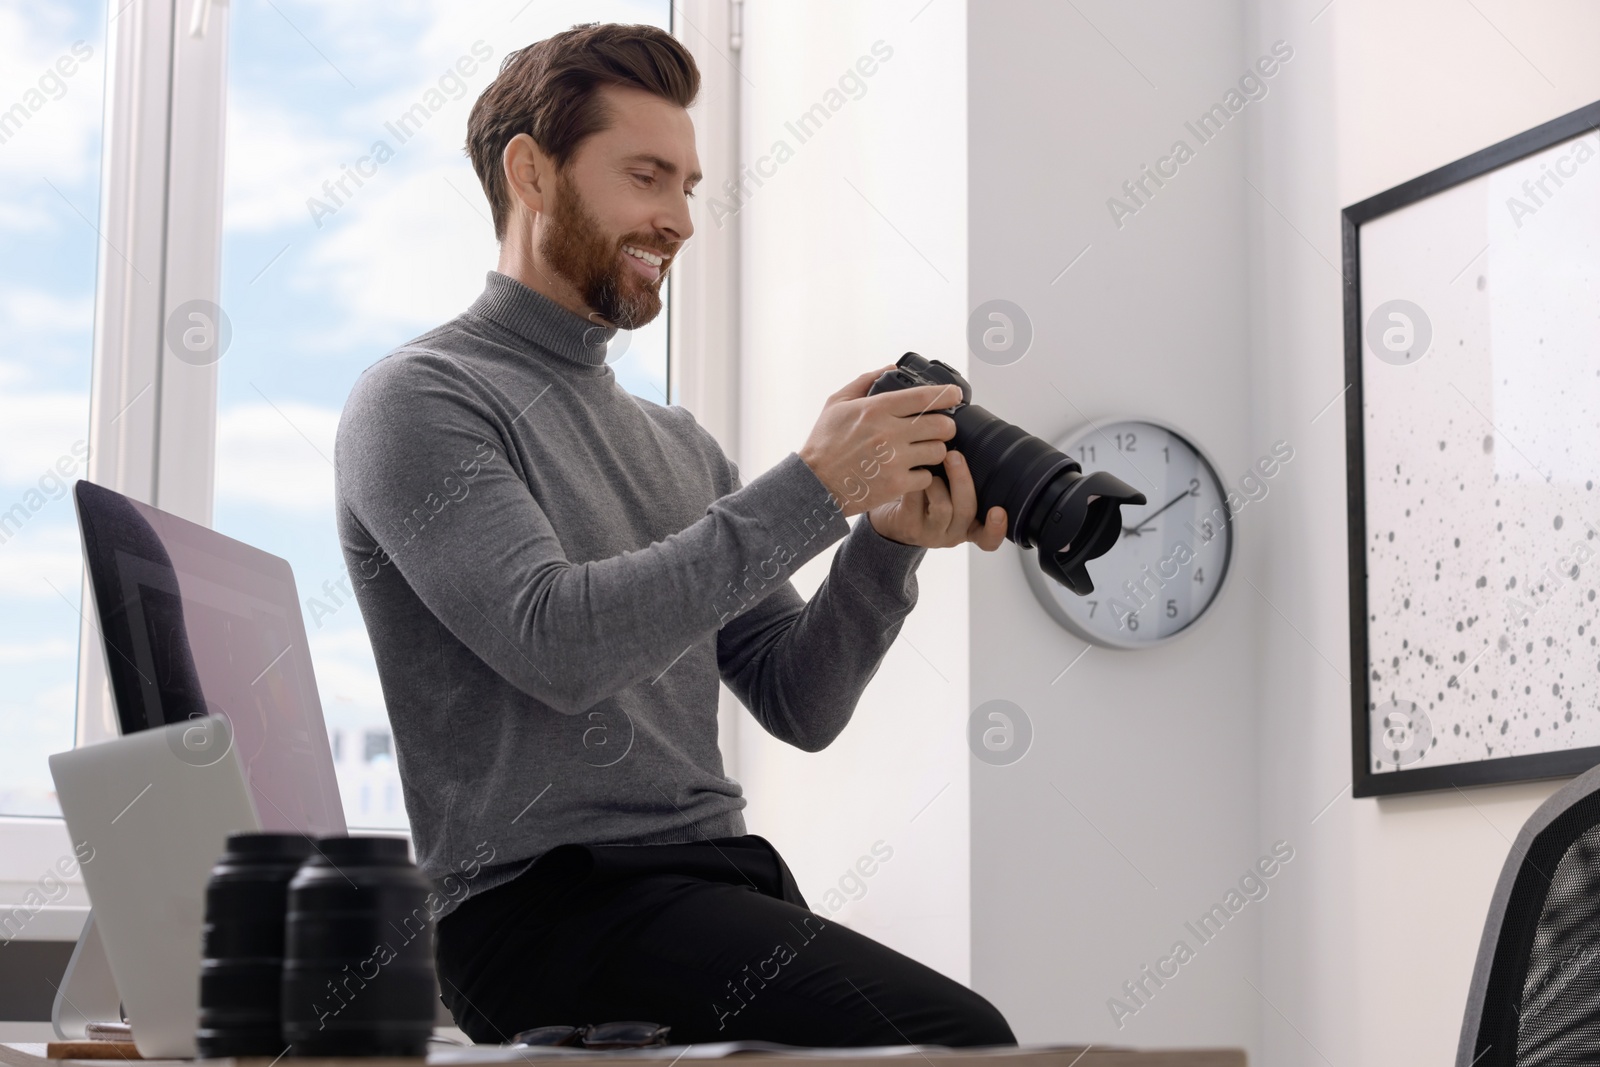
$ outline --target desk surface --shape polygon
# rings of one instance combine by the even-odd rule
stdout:
[[[736,1053],[737,1067],[885,1067],[885,1061],[912,1061],[920,1067],[976,1067],[980,1064],[1001,1063],[1008,1067],[1248,1067],[1244,1051],[1239,1049],[1148,1050],[1091,1046],[1035,1046],[1012,1049],[976,1050],[905,1049],[881,1050],[857,1056],[825,1050],[791,1054],[744,1052]],[[437,1052],[426,1060],[385,1058],[347,1059],[302,1058],[291,1061],[295,1067],[420,1067],[425,1064],[527,1063],[535,1059],[550,1063],[580,1062],[595,1067],[636,1067],[661,1059],[670,1063],[703,1058],[711,1047],[701,1046],[702,1056],[690,1045],[675,1062],[673,1051],[664,1057],[645,1057],[635,1053],[614,1056],[601,1053],[570,1053],[554,1055],[519,1055],[508,1050],[505,1057],[493,1056],[495,1046],[479,1046],[473,1050],[454,1048]],[[107,1060],[47,1060],[43,1043],[0,1043],[0,1063],[8,1067],[107,1067]],[[277,1061],[265,1058],[209,1061],[220,1067],[268,1067]],[[196,1061],[158,1060],[139,1062],[161,1067],[192,1064]]]

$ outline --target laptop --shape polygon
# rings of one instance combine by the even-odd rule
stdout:
[[[205,724],[178,723],[53,755],[48,759],[63,813],[77,853],[86,858],[80,867],[112,975],[138,1051],[144,1059],[194,1057],[205,886],[230,832],[261,829],[238,754],[221,719]]]
[[[85,480],[78,481],[74,497],[104,660],[122,737],[53,756],[49,762],[71,839],[96,850],[81,867],[93,910],[56,998],[54,1021],[62,1038],[81,1036],[82,1021],[116,1019],[111,977],[142,1056],[193,1057],[205,882],[231,830],[260,830],[330,836],[348,832],[292,570],[277,556]]]
[[[109,682],[122,734],[208,716],[227,719],[265,830],[324,835],[344,834],[347,829],[293,572],[285,559],[82,479],[73,485],[81,536]]]

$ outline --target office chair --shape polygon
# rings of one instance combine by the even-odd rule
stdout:
[[[1458,1050],[1457,1067],[1545,1067],[1600,1063],[1600,766],[1571,781],[1540,806],[1523,827],[1511,849],[1492,898],[1472,978]]]

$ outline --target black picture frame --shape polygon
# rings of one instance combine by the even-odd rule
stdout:
[[[1352,756],[1352,788],[1354,797],[1372,797],[1578,775],[1600,763],[1600,746],[1588,747],[1426,767],[1404,767],[1380,773],[1373,770],[1368,633],[1366,486],[1364,461],[1362,357],[1363,331],[1360,282],[1360,231],[1363,224],[1589,131],[1600,131],[1599,100],[1344,208],[1341,213],[1346,400],[1347,509],[1350,627]]]

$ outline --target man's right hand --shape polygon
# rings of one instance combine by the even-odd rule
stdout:
[[[929,486],[935,476],[930,471],[913,468],[944,462],[947,441],[956,435],[955,421],[939,410],[955,406],[963,399],[957,386],[922,386],[867,396],[868,391],[879,376],[894,364],[864,373],[829,398],[799,456],[832,494],[846,518]]]

